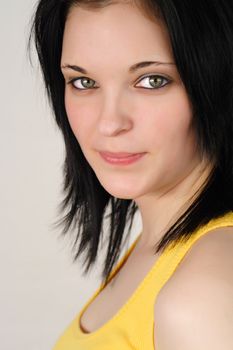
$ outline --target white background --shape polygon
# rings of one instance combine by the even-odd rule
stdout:
[[[37,61],[34,60],[34,68],[31,68],[27,55],[26,48],[31,16],[36,2],[31,0],[9,1],[0,1],[0,36],[1,50],[0,59],[1,81],[0,90],[1,96],[0,161],[1,171],[0,220],[1,226],[0,263],[0,274],[1,278],[0,291],[0,348],[6,350],[44,350],[51,349],[57,339],[99,285],[100,277],[100,268],[94,270],[86,277],[82,276],[80,263],[72,264],[70,240],[59,238],[60,231],[53,229],[52,224],[57,218],[57,207],[62,197],[62,166],[64,158],[64,150],[63,141],[47,102]],[[135,233],[140,232],[136,222],[129,244],[135,239]]]

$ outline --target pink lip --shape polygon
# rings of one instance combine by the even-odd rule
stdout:
[[[135,162],[141,158],[145,155],[145,153],[141,153],[135,154],[122,152],[120,153],[101,152],[99,152],[102,158],[107,162],[111,164],[127,165]]]

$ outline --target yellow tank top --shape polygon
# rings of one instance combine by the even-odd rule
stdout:
[[[92,333],[84,333],[80,327],[79,322],[82,314],[100,292],[102,288],[102,283],[92,297],[87,302],[58,340],[52,350],[150,350],[156,350],[154,344],[154,305],[159,292],[164,285],[172,275],[185,255],[196,241],[205,234],[216,228],[228,226],[233,226],[233,211],[231,211],[221,217],[210,220],[207,224],[202,226],[195,230],[187,242],[179,242],[174,247],[168,246],[160,256],[131,296],[128,300],[112,319]],[[140,234],[123,257],[112,271],[110,278],[114,276],[133,249],[141,235]]]

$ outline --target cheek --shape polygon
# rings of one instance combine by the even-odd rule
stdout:
[[[90,112],[87,107],[87,106],[86,102],[85,104],[77,103],[77,99],[73,98],[68,93],[65,97],[65,106],[68,119],[71,128],[76,138],[81,144],[83,139],[84,140],[87,135],[89,128],[88,121],[92,120],[89,116]]]
[[[146,106],[142,112],[143,118],[143,123],[145,127],[145,132],[148,136],[148,140],[154,141],[155,146],[168,148],[170,152],[178,146],[185,143],[190,136],[192,113],[191,105],[185,93],[181,90],[177,90],[176,92],[173,92],[168,95],[156,99]],[[139,126],[143,128],[143,125]]]

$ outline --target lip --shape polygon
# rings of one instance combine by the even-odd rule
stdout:
[[[145,155],[145,151],[144,153],[132,153],[122,152],[118,153],[104,152],[99,152],[99,153],[104,160],[109,163],[112,164],[127,165],[135,162],[141,158]]]

